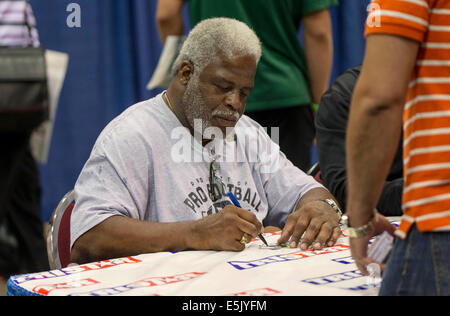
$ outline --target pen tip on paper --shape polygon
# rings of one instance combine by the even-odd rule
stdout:
[[[267,246],[268,246],[268,244],[266,240],[265,239],[262,234],[260,234],[258,235],[261,241]]]

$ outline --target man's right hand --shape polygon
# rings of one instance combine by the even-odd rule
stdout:
[[[256,237],[259,233],[263,232],[263,226],[252,212],[228,204],[223,210],[218,213],[206,217],[193,223],[192,232],[192,248],[199,250],[214,250],[237,251],[242,251],[246,245],[240,242],[245,233],[251,236],[251,238]]]
[[[172,222],[166,223],[143,221],[120,216],[111,216],[85,233],[76,240],[72,248],[72,262],[85,263],[140,254],[168,251],[199,250],[215,250],[242,251],[246,246],[240,242],[245,232],[253,238],[262,231],[262,225],[253,213],[243,209],[228,205],[220,212],[196,221]]]

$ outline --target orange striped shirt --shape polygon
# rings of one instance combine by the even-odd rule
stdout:
[[[417,41],[421,44],[408,92],[407,99],[404,109],[403,123],[404,133],[403,145],[405,185],[404,185],[402,206],[404,214],[397,234],[403,238],[415,222],[420,231],[450,231],[450,0],[374,0],[371,5],[366,25],[366,36],[373,34],[387,34],[400,36]]]

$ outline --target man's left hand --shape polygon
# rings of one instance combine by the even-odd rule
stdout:
[[[304,205],[293,213],[288,216],[285,226],[278,241],[280,243],[284,243],[288,241],[291,248],[294,248],[300,245],[300,249],[306,250],[312,245],[313,249],[318,250],[328,246],[333,246],[341,234],[341,230],[339,226],[339,216],[331,207],[322,201],[316,200],[318,201],[312,201]]]
[[[396,229],[396,227],[390,223],[390,221],[385,217],[377,212],[375,214],[375,225],[373,231],[364,237],[356,238],[350,238],[350,244],[352,256],[358,268],[363,275],[368,275],[367,266],[372,263],[376,263],[380,265],[382,272],[386,265],[375,261],[368,257],[368,245],[371,238],[380,234],[385,231],[386,231],[393,236]]]

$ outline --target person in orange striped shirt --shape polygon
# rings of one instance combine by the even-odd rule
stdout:
[[[350,226],[360,233],[359,238],[351,238],[352,255],[359,269],[367,275],[367,265],[374,261],[367,257],[368,242],[371,237],[387,229],[393,232],[393,227],[374,210],[398,143],[403,125],[404,183],[402,209],[404,214],[400,226],[395,232],[398,237],[384,272],[380,295],[450,295],[450,0],[373,0],[366,27],[367,42],[366,52],[360,77],[353,96],[346,143],[348,182],[348,198],[347,213]]]

